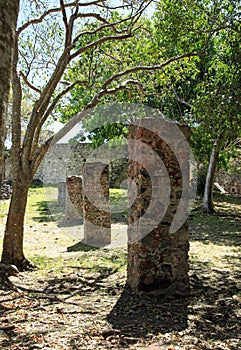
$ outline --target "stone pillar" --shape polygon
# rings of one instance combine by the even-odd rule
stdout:
[[[61,206],[65,207],[66,201],[66,183],[64,182],[59,182],[58,185],[58,204]]]
[[[87,244],[96,246],[98,247],[107,245],[111,243],[111,221],[109,197],[109,166],[100,162],[93,162],[91,163],[84,163],[83,168],[83,191],[84,225],[84,239]]]
[[[66,195],[66,199],[65,216],[68,221],[72,220],[74,221],[80,219],[80,217],[83,217],[83,195],[82,182],[82,178],[79,176],[68,176],[66,179],[67,190]]]
[[[133,290],[138,293],[142,291],[153,293],[159,295],[167,295],[176,294],[185,296],[189,294],[188,261],[189,240],[188,227],[186,220],[176,232],[172,233],[170,229],[171,225],[179,204],[182,193],[182,174],[179,163],[174,152],[168,144],[172,144],[171,135],[168,135],[168,142],[160,138],[159,133],[153,133],[151,125],[152,121],[147,119],[147,127],[132,125],[129,128],[129,139],[134,140],[129,149],[130,158],[128,172],[129,181],[135,184],[137,193],[135,202],[133,204],[133,198],[129,198],[129,201],[132,205],[128,219],[128,261],[127,282]],[[169,183],[170,192],[167,203],[161,203],[162,197],[159,201],[154,198],[159,209],[166,206],[162,220],[149,230],[156,216],[155,208],[151,210],[147,217],[143,216],[149,208],[151,201],[162,181],[160,173],[156,172],[156,167],[154,153],[156,152],[165,166]],[[143,160],[143,164],[149,164],[152,173],[148,174],[147,169],[135,160],[137,152],[140,152],[139,142],[146,144],[151,151],[150,154],[144,154],[138,158]],[[183,150],[182,156],[186,163],[189,175],[189,151]],[[189,135],[189,128],[183,127],[186,137]],[[165,129],[165,123],[161,122],[160,127]],[[174,133],[173,135],[173,143],[176,142]],[[143,227],[146,231],[146,236],[143,232]],[[163,129],[161,135],[166,134]],[[142,223],[138,220],[143,217]],[[171,133],[166,129],[166,133]]]

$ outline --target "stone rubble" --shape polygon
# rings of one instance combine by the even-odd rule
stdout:
[[[10,198],[12,193],[12,186],[10,181],[3,181],[2,184],[1,189],[1,193],[0,198],[1,200],[5,200]]]

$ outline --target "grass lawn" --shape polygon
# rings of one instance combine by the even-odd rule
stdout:
[[[47,206],[43,188],[31,188],[29,195],[25,227],[25,251],[28,258],[38,265],[39,269],[31,272],[22,273],[17,277],[11,277],[12,281],[22,288],[16,291],[0,290],[0,326],[15,325],[13,330],[0,331],[0,349],[46,349],[66,350],[77,349],[121,349],[180,350],[197,349],[234,350],[241,349],[240,331],[241,325],[240,300],[241,281],[240,266],[241,198],[221,195],[215,195],[216,215],[209,216],[193,211],[190,217],[190,272],[191,294],[189,298],[168,300],[157,298],[135,296],[125,285],[126,275],[126,247],[113,249],[97,249],[83,245],[58,227]],[[0,235],[2,240],[4,227],[9,201],[0,201]],[[112,204],[119,200],[125,212],[126,191],[113,190],[111,194]],[[70,249],[78,246],[78,250]]]

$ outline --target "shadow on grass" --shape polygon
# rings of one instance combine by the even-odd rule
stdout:
[[[220,269],[210,269],[205,262],[201,262],[195,261],[191,267],[192,272],[191,277],[191,283],[192,291],[191,298],[190,313],[195,316],[193,319],[193,325],[192,334],[197,337],[200,336],[207,341],[219,341],[228,342],[233,339],[241,342],[239,339],[239,330],[241,327],[241,320],[239,316],[239,312],[241,304],[240,295],[240,280],[241,276],[240,269],[233,271],[224,271]],[[237,259],[233,258],[232,264],[237,267]],[[239,347],[231,347],[229,349],[236,349]]]
[[[81,241],[71,246],[67,247],[67,251],[70,252],[75,252],[80,251],[84,252],[89,251],[101,249],[93,246],[88,245],[83,241]]]
[[[228,195],[215,194],[215,205],[216,212],[210,215],[206,214],[201,211],[193,211],[190,216],[190,232],[192,240],[197,241],[202,241],[202,243],[212,243],[220,245],[235,246],[240,246],[241,242],[240,231],[241,233],[241,197]]]
[[[64,212],[63,207],[59,206],[57,203],[57,201],[40,201],[36,203],[38,214],[39,212],[39,216],[31,218],[35,221],[38,222],[46,222],[55,221],[59,218],[62,218]]]
[[[127,286],[118,300],[115,306],[108,316],[108,321],[112,324],[115,329],[119,329],[124,336],[136,339],[144,337],[145,338],[152,334],[156,335],[162,332],[167,332],[175,330],[180,331],[186,329],[187,325],[187,317],[189,301],[189,298],[182,298],[165,300],[161,297],[138,296],[132,293],[130,289]]]
[[[127,289],[124,291],[111,312],[108,316],[108,321],[125,336],[122,345],[129,345],[134,342],[143,338],[147,338],[153,335],[184,331],[192,340],[202,339],[208,343],[221,342],[228,343],[233,340],[240,345],[238,338],[241,327],[241,321],[239,317],[239,312],[241,304],[238,295],[240,292],[239,282],[241,277],[239,273],[224,272],[221,270],[215,270],[211,271],[207,269],[207,264],[198,262],[190,277],[191,287],[191,294],[190,298],[180,299],[174,299],[167,301],[156,298],[140,298],[132,293]],[[233,350],[237,349],[236,345],[228,348]],[[164,345],[160,341],[159,345]]]
[[[191,265],[190,281],[191,285],[191,294],[189,298],[182,298],[164,299],[159,297],[137,296],[121,281],[117,266],[103,266],[101,261],[93,267],[83,266],[76,266],[76,273],[64,273],[60,276],[50,276],[45,279],[41,290],[29,290],[25,289],[24,294],[28,293],[29,310],[33,309],[33,302],[37,328],[22,332],[18,330],[10,335],[9,340],[4,343],[5,347],[20,343],[22,347],[34,348],[36,341],[36,335],[42,335],[41,344],[47,348],[52,345],[47,342],[52,332],[60,339],[63,335],[63,326],[68,340],[68,349],[87,349],[93,338],[96,342],[96,348],[103,348],[98,344],[104,341],[107,349],[114,342],[114,349],[127,349],[135,345],[156,343],[160,346],[174,346],[173,340],[166,340],[165,334],[177,337],[179,347],[183,349],[185,344],[197,349],[209,348],[224,349],[223,345],[217,346],[221,342],[228,343],[228,350],[235,350],[239,348],[237,344],[241,325],[239,317],[240,301],[238,294],[240,290],[239,282],[241,277],[237,270],[233,271],[211,270],[205,262],[193,261]],[[104,318],[108,321],[110,331],[105,332],[106,327],[97,323]],[[13,313],[12,308],[4,308],[0,313],[6,316]],[[43,313],[43,309],[45,315],[43,320],[39,323],[39,318]],[[78,335],[79,329],[83,329],[83,336]],[[233,258],[232,264],[237,264],[236,258]],[[23,304],[24,309],[28,310],[27,306]],[[236,345],[230,344],[236,341]],[[69,326],[71,331],[67,332]]]

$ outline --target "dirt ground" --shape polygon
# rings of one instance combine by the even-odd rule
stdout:
[[[50,218],[42,222],[28,220],[26,227],[25,249],[29,258],[39,266],[38,270],[22,273],[17,277],[10,277],[16,287],[16,291],[0,290],[0,349],[18,350],[39,349],[51,350],[90,349],[156,349],[182,350],[195,349],[236,350],[241,349],[241,315],[240,306],[241,302],[240,245],[241,219],[241,198],[221,198],[216,200],[217,213],[210,217],[194,211],[190,218],[191,245],[190,250],[190,272],[191,294],[189,298],[169,299],[145,296],[139,297],[133,294],[126,285],[126,248],[106,249],[95,249],[77,242],[60,230]]]

